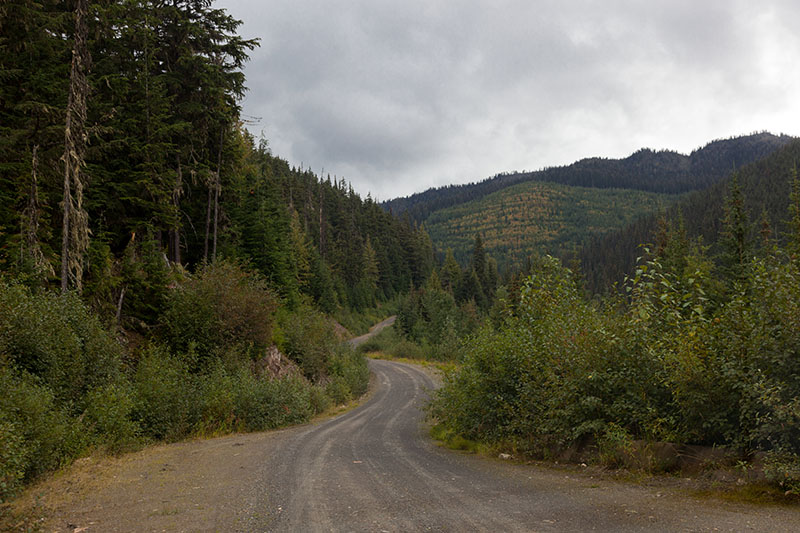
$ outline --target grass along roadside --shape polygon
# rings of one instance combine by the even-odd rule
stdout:
[[[619,467],[611,467],[604,463],[601,453],[586,458],[586,462],[566,462],[553,459],[548,460],[531,457],[510,445],[494,444],[468,439],[451,430],[435,419],[428,419],[429,435],[441,447],[458,452],[477,455],[492,460],[501,460],[522,467],[532,467],[567,472],[573,476],[579,476],[598,481],[612,481],[673,490],[697,499],[722,501],[737,504],[747,504],[797,508],[800,504],[800,497],[785,491],[763,480],[745,482],[735,468],[727,468],[714,464],[692,476],[682,475],[678,473],[661,473],[638,469]]]

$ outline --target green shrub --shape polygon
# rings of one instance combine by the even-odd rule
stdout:
[[[158,440],[176,440],[189,434],[199,418],[199,408],[196,396],[197,383],[195,377],[190,373],[186,363],[169,353],[166,348],[153,345],[145,349],[133,378],[134,396],[134,403],[131,416],[141,429],[143,436]]]
[[[432,358],[431,351],[435,349],[426,344],[421,345],[399,334],[396,326],[392,326],[384,329],[372,338],[361,344],[357,348],[358,353],[378,352],[382,352],[396,358],[402,358],[424,360]]]
[[[105,330],[97,317],[72,293],[65,294],[46,292],[34,294],[22,286],[0,283],[0,351],[7,355],[9,364],[38,378],[53,391],[56,401],[63,405],[78,405],[81,399],[89,390],[117,380],[120,376],[122,349],[110,333]]]
[[[325,387],[325,392],[335,405],[341,405],[347,402],[353,396],[346,380],[340,376],[333,376]]]
[[[767,454],[764,463],[764,472],[768,480],[778,485],[788,493],[796,495],[800,495],[800,458],[797,454],[773,451]]]
[[[277,298],[258,274],[247,270],[236,263],[225,261],[219,261],[204,267],[169,294],[161,323],[164,338],[175,353],[188,352],[192,346],[197,353],[199,366],[209,365],[212,357],[234,347],[245,346],[258,351],[268,346],[272,337],[273,316],[278,304]]]
[[[16,478],[20,470],[24,473],[22,478],[26,481],[34,478],[42,473],[56,469],[82,453],[89,443],[89,438],[82,424],[76,419],[71,417],[56,403],[54,394],[47,386],[39,384],[34,376],[25,373],[16,374],[6,367],[0,367],[0,389],[3,393],[0,397],[0,419],[5,425],[6,438],[14,456],[16,465],[10,472],[9,479]]]
[[[313,414],[318,414],[324,412],[331,407],[333,403],[331,398],[327,393],[324,386],[318,385],[311,386],[309,398],[310,406]]]
[[[235,401],[236,414],[248,431],[261,431],[291,424],[306,422],[313,414],[311,402],[311,388],[305,379],[295,376],[289,376],[279,379],[270,380],[257,378],[251,374],[244,372],[240,373],[239,388]]]
[[[29,463],[28,452],[23,438],[15,423],[2,419],[0,423],[0,504],[13,497],[24,479],[27,467]]]
[[[295,312],[284,315],[281,319],[281,328],[282,338],[278,348],[300,367],[306,377],[315,381],[320,379],[328,373],[329,360],[336,351],[340,343],[336,336],[332,323],[326,316],[311,307],[301,306]]]
[[[340,378],[346,387],[348,394],[348,398],[344,401],[361,396],[366,392],[369,384],[369,369],[366,360],[363,355],[345,346],[339,346],[334,353],[329,363],[328,370],[329,375],[335,378]]]
[[[210,371],[198,377],[198,384],[196,392],[196,400],[199,411],[199,420],[196,427],[196,432],[205,435],[223,434],[238,430],[243,427],[243,422],[236,417],[236,396],[240,393],[241,383],[241,374],[236,373],[232,374],[228,373],[220,364]]]
[[[465,437],[493,442],[512,442],[520,449],[545,455],[567,446],[597,441],[600,461],[613,466],[634,464],[632,441],[638,439],[727,446],[745,452],[768,451],[767,476],[790,492],[800,492],[800,307],[800,267],[779,251],[767,251],[748,265],[747,278],[729,292],[719,291],[709,261],[696,249],[667,268],[657,256],[640,264],[627,286],[627,301],[607,301],[603,308],[584,302],[568,271],[553,260],[540,260],[521,293],[516,317],[505,317],[499,332],[486,328],[465,343],[461,368],[448,375],[434,399],[431,411],[447,430]]]
[[[95,434],[94,440],[105,445],[112,451],[119,451],[135,445],[139,432],[139,425],[131,418],[134,407],[134,399],[128,383],[113,383],[90,391],[84,400],[85,408],[83,415],[83,423]]]
[[[446,378],[444,387],[436,394],[433,412],[449,429],[471,439],[515,442],[518,448],[541,454],[594,438],[612,424],[634,434],[641,432],[654,413],[662,413],[666,402],[658,368],[652,359],[641,357],[641,342],[623,315],[614,312],[602,313],[583,300],[570,272],[552,259],[543,259],[523,289],[517,318],[507,318],[504,329],[498,332],[486,327],[463,345],[462,367]]]
[[[633,464],[633,459],[634,449],[632,436],[626,429],[614,423],[609,423],[604,430],[599,436],[597,440],[599,460],[605,465],[616,468],[630,466]]]

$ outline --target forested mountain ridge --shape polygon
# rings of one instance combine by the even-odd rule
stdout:
[[[788,231],[787,218],[792,177],[800,160],[800,139],[793,139],[782,147],[766,157],[742,167],[724,179],[703,190],[694,191],[660,213],[653,213],[605,236],[595,238],[582,249],[580,254],[581,268],[589,289],[596,292],[607,290],[613,283],[622,281],[624,276],[632,271],[637,257],[644,255],[639,245],[656,242],[660,221],[670,221],[672,225],[682,225],[689,239],[701,239],[704,244],[711,247],[710,254],[714,257],[719,251],[719,241],[724,215],[724,207],[734,175],[741,190],[748,219],[747,237],[754,249],[758,247],[764,231],[773,240],[783,242]]]
[[[538,171],[503,173],[480,182],[463,185],[452,185],[432,189],[406,197],[394,199],[383,203],[384,207],[397,215],[407,211],[413,220],[424,221],[435,211],[476,199],[521,182],[534,181],[551,182],[576,186],[604,188],[627,188],[660,193],[681,193],[704,188],[727,176],[731,170],[760,159],[790,141],[791,137],[784,135],[777,136],[764,132],[745,136],[713,141],[687,156],[673,151],[642,149],[624,159],[587,158],[566,166],[546,168]]]
[[[627,189],[600,189],[534,181],[521,183],[508,187],[479,199],[436,211],[425,221],[425,227],[440,253],[451,248],[456,260],[463,265],[468,263],[475,234],[481,234],[485,250],[497,261],[498,270],[503,274],[521,269],[533,250],[558,256],[574,252],[593,235],[601,235],[622,227],[639,217],[669,206],[678,196]]]

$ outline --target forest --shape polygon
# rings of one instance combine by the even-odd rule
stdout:
[[[741,169],[795,142],[789,135],[755,134],[711,142],[687,156],[672,151],[641,149],[625,159],[586,158],[567,166],[549,168],[535,172],[503,174],[479,183],[444,187],[385,202],[383,206],[395,215],[402,214],[422,223],[430,234],[439,260],[450,247],[459,263],[466,264],[474,234],[481,233],[488,252],[496,257],[501,276],[507,277],[520,269],[532,251],[554,255],[567,263],[580,263],[590,291],[600,293],[610,290],[634,265],[638,246],[651,238],[659,214],[671,209],[688,196],[695,198],[717,195],[721,199],[722,184],[734,169]],[[721,206],[718,201],[712,213],[703,228],[716,228]],[[714,236],[705,232],[710,243]]]
[[[553,256],[535,254],[506,282],[500,281],[483,300],[484,320],[473,321],[465,334],[463,288],[452,290],[444,267],[401,305],[398,332],[384,334],[373,347],[409,357],[435,357],[458,362],[446,372],[443,387],[436,392],[430,410],[436,436],[458,449],[486,449],[534,459],[557,460],[580,449],[583,460],[608,468],[628,468],[649,473],[679,472],[676,462],[653,451],[683,445],[712,447],[729,455],[718,467],[735,468],[741,478],[765,485],[781,498],[795,498],[800,492],[800,253],[800,190],[795,143],[729,177],[720,187],[721,199],[713,195],[698,209],[706,218],[682,216],[678,208],[661,216],[653,229],[634,250],[639,256],[617,289],[602,296],[588,292],[579,264],[570,269]],[[701,233],[717,202],[720,206],[712,241],[706,241]],[[470,262],[473,267],[487,261],[478,235]],[[766,210],[754,185],[780,200]],[[419,354],[409,340],[426,348]],[[445,264],[455,261],[450,251]]]
[[[467,263],[475,234],[481,234],[487,252],[497,259],[499,271],[506,275],[520,270],[532,250],[560,257],[573,256],[591,239],[623,228],[640,217],[665,209],[677,200],[678,196],[627,189],[600,189],[531,181],[507,187],[485,197],[434,212],[429,216],[424,225],[438,251],[452,249],[456,259],[463,264]]]
[[[641,251],[639,245],[653,240],[655,235],[662,231],[664,219],[681,220],[690,238],[700,238],[711,247],[710,253],[715,256],[719,251],[719,240],[724,214],[724,203],[731,176],[704,189],[693,191],[673,204],[651,213],[622,228],[605,235],[596,235],[579,251],[580,267],[590,291],[600,293],[606,292],[616,283],[620,283],[626,274],[631,272]],[[789,207],[788,178],[800,157],[800,143],[795,139],[775,151],[771,156],[741,167],[737,167],[736,175],[744,196],[750,219],[760,222],[751,228],[749,237],[758,244],[759,225],[768,224],[776,238],[784,243],[788,232],[786,213]]]
[[[788,135],[777,136],[763,132],[740,137],[713,141],[687,155],[667,150],[641,149],[625,159],[591,158],[583,159],[570,165],[546,168],[531,172],[505,172],[476,183],[445,186],[384,202],[384,207],[397,215],[408,212],[412,219],[422,223],[437,211],[479,199],[516,184],[527,182],[545,182],[582,187],[627,189],[668,194],[677,194],[703,189],[725,178],[732,170],[763,158],[792,140]]]
[[[249,132],[239,107],[247,85],[241,69],[258,42],[238,36],[239,22],[208,0],[37,0],[7,0],[0,7],[0,389],[0,502],[9,501],[26,485],[88,453],[129,451],[154,442],[273,428],[301,422],[362,396],[370,378],[364,352],[378,349],[394,356],[454,363],[431,406],[430,415],[445,432],[544,458],[572,445],[593,443],[607,462],[621,464],[633,441],[703,444],[737,450],[745,462],[762,453],[770,483],[800,494],[800,336],[800,184],[796,175],[799,141],[764,133],[713,142],[689,155],[642,150],[623,160],[586,159],[567,167],[499,176],[481,183],[430,191],[382,205],[356,194],[345,180],[294,167]],[[398,322],[356,353],[343,342],[375,321],[396,312]],[[542,242],[573,255],[571,261],[521,250]],[[493,215],[489,221],[515,230],[513,240],[476,219],[475,206]],[[522,216],[526,210],[550,220],[537,227]],[[632,219],[663,204],[660,214]],[[580,214],[564,206],[586,206]]]
[[[11,0],[0,4],[0,391],[0,500],[11,498],[23,485],[94,450],[125,451],[154,441],[264,429],[300,422],[361,395],[369,382],[365,358],[342,343],[348,334],[332,317],[356,334],[384,315],[398,296],[427,279],[434,263],[431,239],[408,219],[394,218],[369,198],[360,198],[344,180],[293,167],[248,132],[239,108],[246,89],[242,68],[256,42],[237,35],[240,23],[207,0],[148,1],[144,0]]]

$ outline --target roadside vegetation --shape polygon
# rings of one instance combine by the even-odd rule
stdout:
[[[586,299],[574,273],[549,256],[536,260],[515,308],[499,325],[486,324],[464,343],[459,368],[448,374],[431,407],[442,431],[485,443],[500,444],[534,457],[557,458],[569,448],[590,447],[596,460],[611,466],[643,467],[655,471],[671,470],[676,465],[655,460],[643,465],[635,450],[662,442],[723,447],[734,452],[743,469],[755,459],[767,480],[790,494],[800,494],[800,227],[800,181],[794,180],[790,217],[792,232],[784,246],[778,246],[766,225],[761,227],[760,246],[755,247],[735,179],[728,194],[720,256],[712,262],[701,243],[688,241],[680,224],[664,225],[656,247],[647,250],[620,295],[592,301]]]
[[[726,451],[713,460],[751,481],[765,481],[789,495],[800,495],[800,202],[800,184],[794,172],[789,213],[781,232],[773,231],[766,217],[752,225],[736,178],[729,182],[717,251],[712,257],[702,240],[689,238],[682,219],[662,219],[652,245],[642,247],[638,265],[617,292],[605,297],[588,297],[579,272],[548,256],[530,258],[524,277],[517,274],[504,283],[481,285],[476,265],[489,265],[477,237],[468,270],[447,272],[448,259],[423,286],[403,299],[396,325],[361,348],[413,359],[454,361],[431,405],[435,435],[452,447],[468,449],[506,449],[528,457],[560,460],[570,456],[608,466],[669,473],[680,468],[674,452],[682,446],[702,446]],[[481,292],[467,293],[471,279]]]
[[[237,431],[259,431],[307,421],[314,415],[365,393],[369,377],[366,361],[338,339],[331,319],[309,306],[299,306],[276,317],[279,299],[260,276],[234,263],[222,262],[204,267],[194,274],[176,275],[176,287],[167,295],[163,316],[153,335],[134,350],[124,346],[74,293],[36,292],[15,282],[0,283],[0,395],[0,496],[4,501],[15,494],[22,484],[95,450],[115,452],[131,450],[151,442],[217,435]]]

